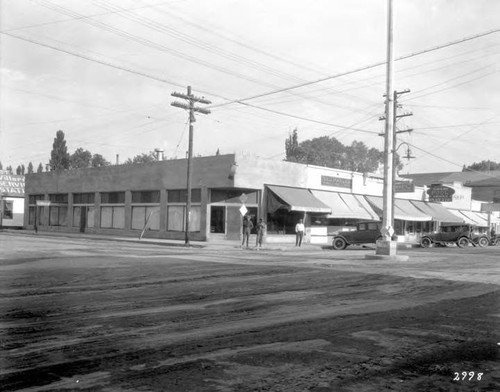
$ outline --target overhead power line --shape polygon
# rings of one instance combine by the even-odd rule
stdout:
[[[386,61],[382,61],[373,64],[322,78],[304,83],[256,95],[211,106],[212,108],[226,105],[234,103],[242,103],[242,102],[275,94],[315,84],[356,73],[381,66],[386,64]],[[474,35],[433,47],[396,58],[395,61],[399,61],[448,47],[496,33],[500,32],[500,28]]]

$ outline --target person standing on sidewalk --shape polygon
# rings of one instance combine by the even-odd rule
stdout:
[[[300,221],[296,224],[295,228],[296,236],[296,246],[301,246],[304,234],[305,226],[304,228],[303,220],[301,219],[298,220]]]
[[[243,235],[242,244],[241,246],[243,247],[246,241],[246,247],[250,246],[249,245],[249,239],[253,225],[252,221],[248,215],[244,217],[243,224]]]
[[[257,230],[256,247],[262,247],[263,238],[265,234],[266,226],[266,225],[262,218],[260,218],[258,223],[257,224],[256,228]]]

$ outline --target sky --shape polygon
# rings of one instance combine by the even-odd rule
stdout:
[[[279,160],[285,157],[285,140],[295,128],[300,141],[322,136],[334,137],[347,146],[356,140],[383,151],[383,96],[386,92],[387,0],[0,0],[0,162],[5,166],[48,164],[56,132],[63,129],[70,154],[80,147],[103,156],[113,163],[156,149],[162,148],[167,159],[185,157],[188,146],[188,112],[171,105],[173,92],[185,93],[190,85],[194,95],[213,102],[197,105],[212,111],[207,115],[198,113],[194,124],[194,154],[203,156],[238,152]],[[413,113],[397,120],[397,130],[414,129],[398,134],[397,152],[405,156],[409,147],[412,159],[403,159],[402,173],[461,171],[463,166],[484,160],[500,161],[500,20],[500,2],[496,0],[394,0],[394,90],[411,90],[400,96],[398,114]]]

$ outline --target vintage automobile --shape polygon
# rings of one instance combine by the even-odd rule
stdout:
[[[442,224],[437,232],[424,234],[421,238],[420,243],[421,247],[427,248],[434,244],[440,246],[445,246],[455,244],[459,247],[465,247],[471,244],[475,247],[477,245],[481,247],[487,246],[490,244],[490,240],[487,234],[479,232],[475,226],[467,224]]]
[[[348,231],[342,231],[337,233],[333,238],[332,245],[334,249],[339,250],[345,249],[348,245],[371,243],[376,243],[377,240],[382,238],[381,231],[381,222],[371,221],[366,222],[361,222],[357,223],[354,230]]]

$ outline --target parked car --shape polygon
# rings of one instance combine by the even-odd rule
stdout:
[[[487,234],[479,232],[476,226],[467,224],[444,224],[446,225],[441,225],[438,231],[433,233],[427,233],[421,237],[420,244],[424,249],[434,244],[440,246],[446,246],[451,244],[455,244],[459,247],[464,247],[470,244],[475,246],[477,245],[482,247],[490,245],[490,240]]]
[[[342,231],[336,234],[333,238],[332,245],[334,249],[339,250],[345,249],[348,245],[371,243],[376,243],[377,240],[382,238],[381,231],[381,222],[367,221],[369,222],[360,222],[356,224],[356,228],[354,230],[346,231]]]

